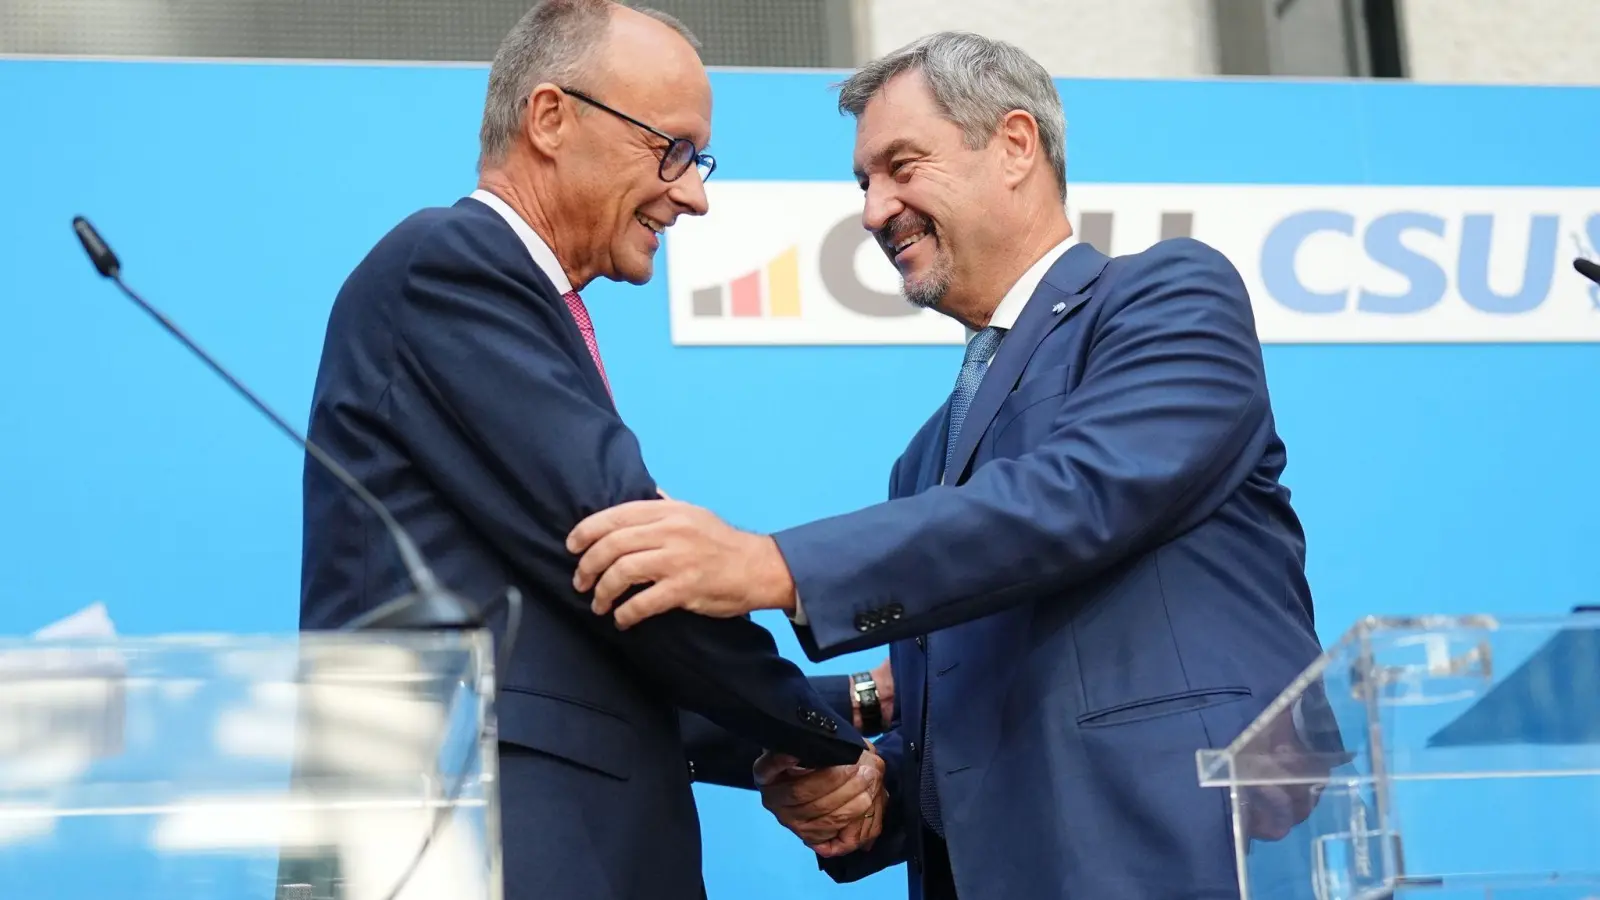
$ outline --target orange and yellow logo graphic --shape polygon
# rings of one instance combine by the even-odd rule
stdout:
[[[694,290],[691,295],[691,310],[694,317],[712,317],[759,318],[764,317],[797,318],[801,313],[798,246],[790,246],[772,259],[762,268],[753,270],[726,283]]]

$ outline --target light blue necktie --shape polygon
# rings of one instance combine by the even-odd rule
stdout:
[[[945,467],[945,473],[948,477],[963,424],[973,398],[1006,329],[991,326],[980,331],[968,342],[961,370],[951,397]],[[928,696],[931,691],[931,678],[926,680],[923,695],[923,751],[920,769],[919,804],[923,817],[931,829],[943,839],[944,831],[934,776],[935,768],[931,730],[928,726]]]
[[[968,342],[963,363],[950,399],[949,426],[944,473],[948,477],[964,420],[991,358],[1007,329],[991,326],[980,331]]]

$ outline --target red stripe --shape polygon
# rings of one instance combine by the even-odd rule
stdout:
[[[736,317],[759,317],[761,313],[760,271],[755,271],[732,281],[730,286],[732,315]]]

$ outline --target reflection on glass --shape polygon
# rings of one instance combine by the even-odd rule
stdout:
[[[1198,753],[1201,784],[1227,788],[1234,817],[1237,859],[1244,900],[1367,900],[1373,898],[1593,900],[1600,897],[1600,617],[1591,613],[1545,620],[1505,621],[1483,616],[1369,619],[1354,627],[1226,749]]]
[[[314,635],[283,637],[126,639],[97,643],[0,643],[0,896],[74,897],[353,900],[386,900],[403,881],[398,898],[484,900],[500,896],[490,699],[493,692],[488,635]]]

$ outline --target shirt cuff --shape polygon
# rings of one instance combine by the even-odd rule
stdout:
[[[808,621],[797,590],[795,596],[794,611],[788,617],[791,623],[798,627],[807,627]]]

